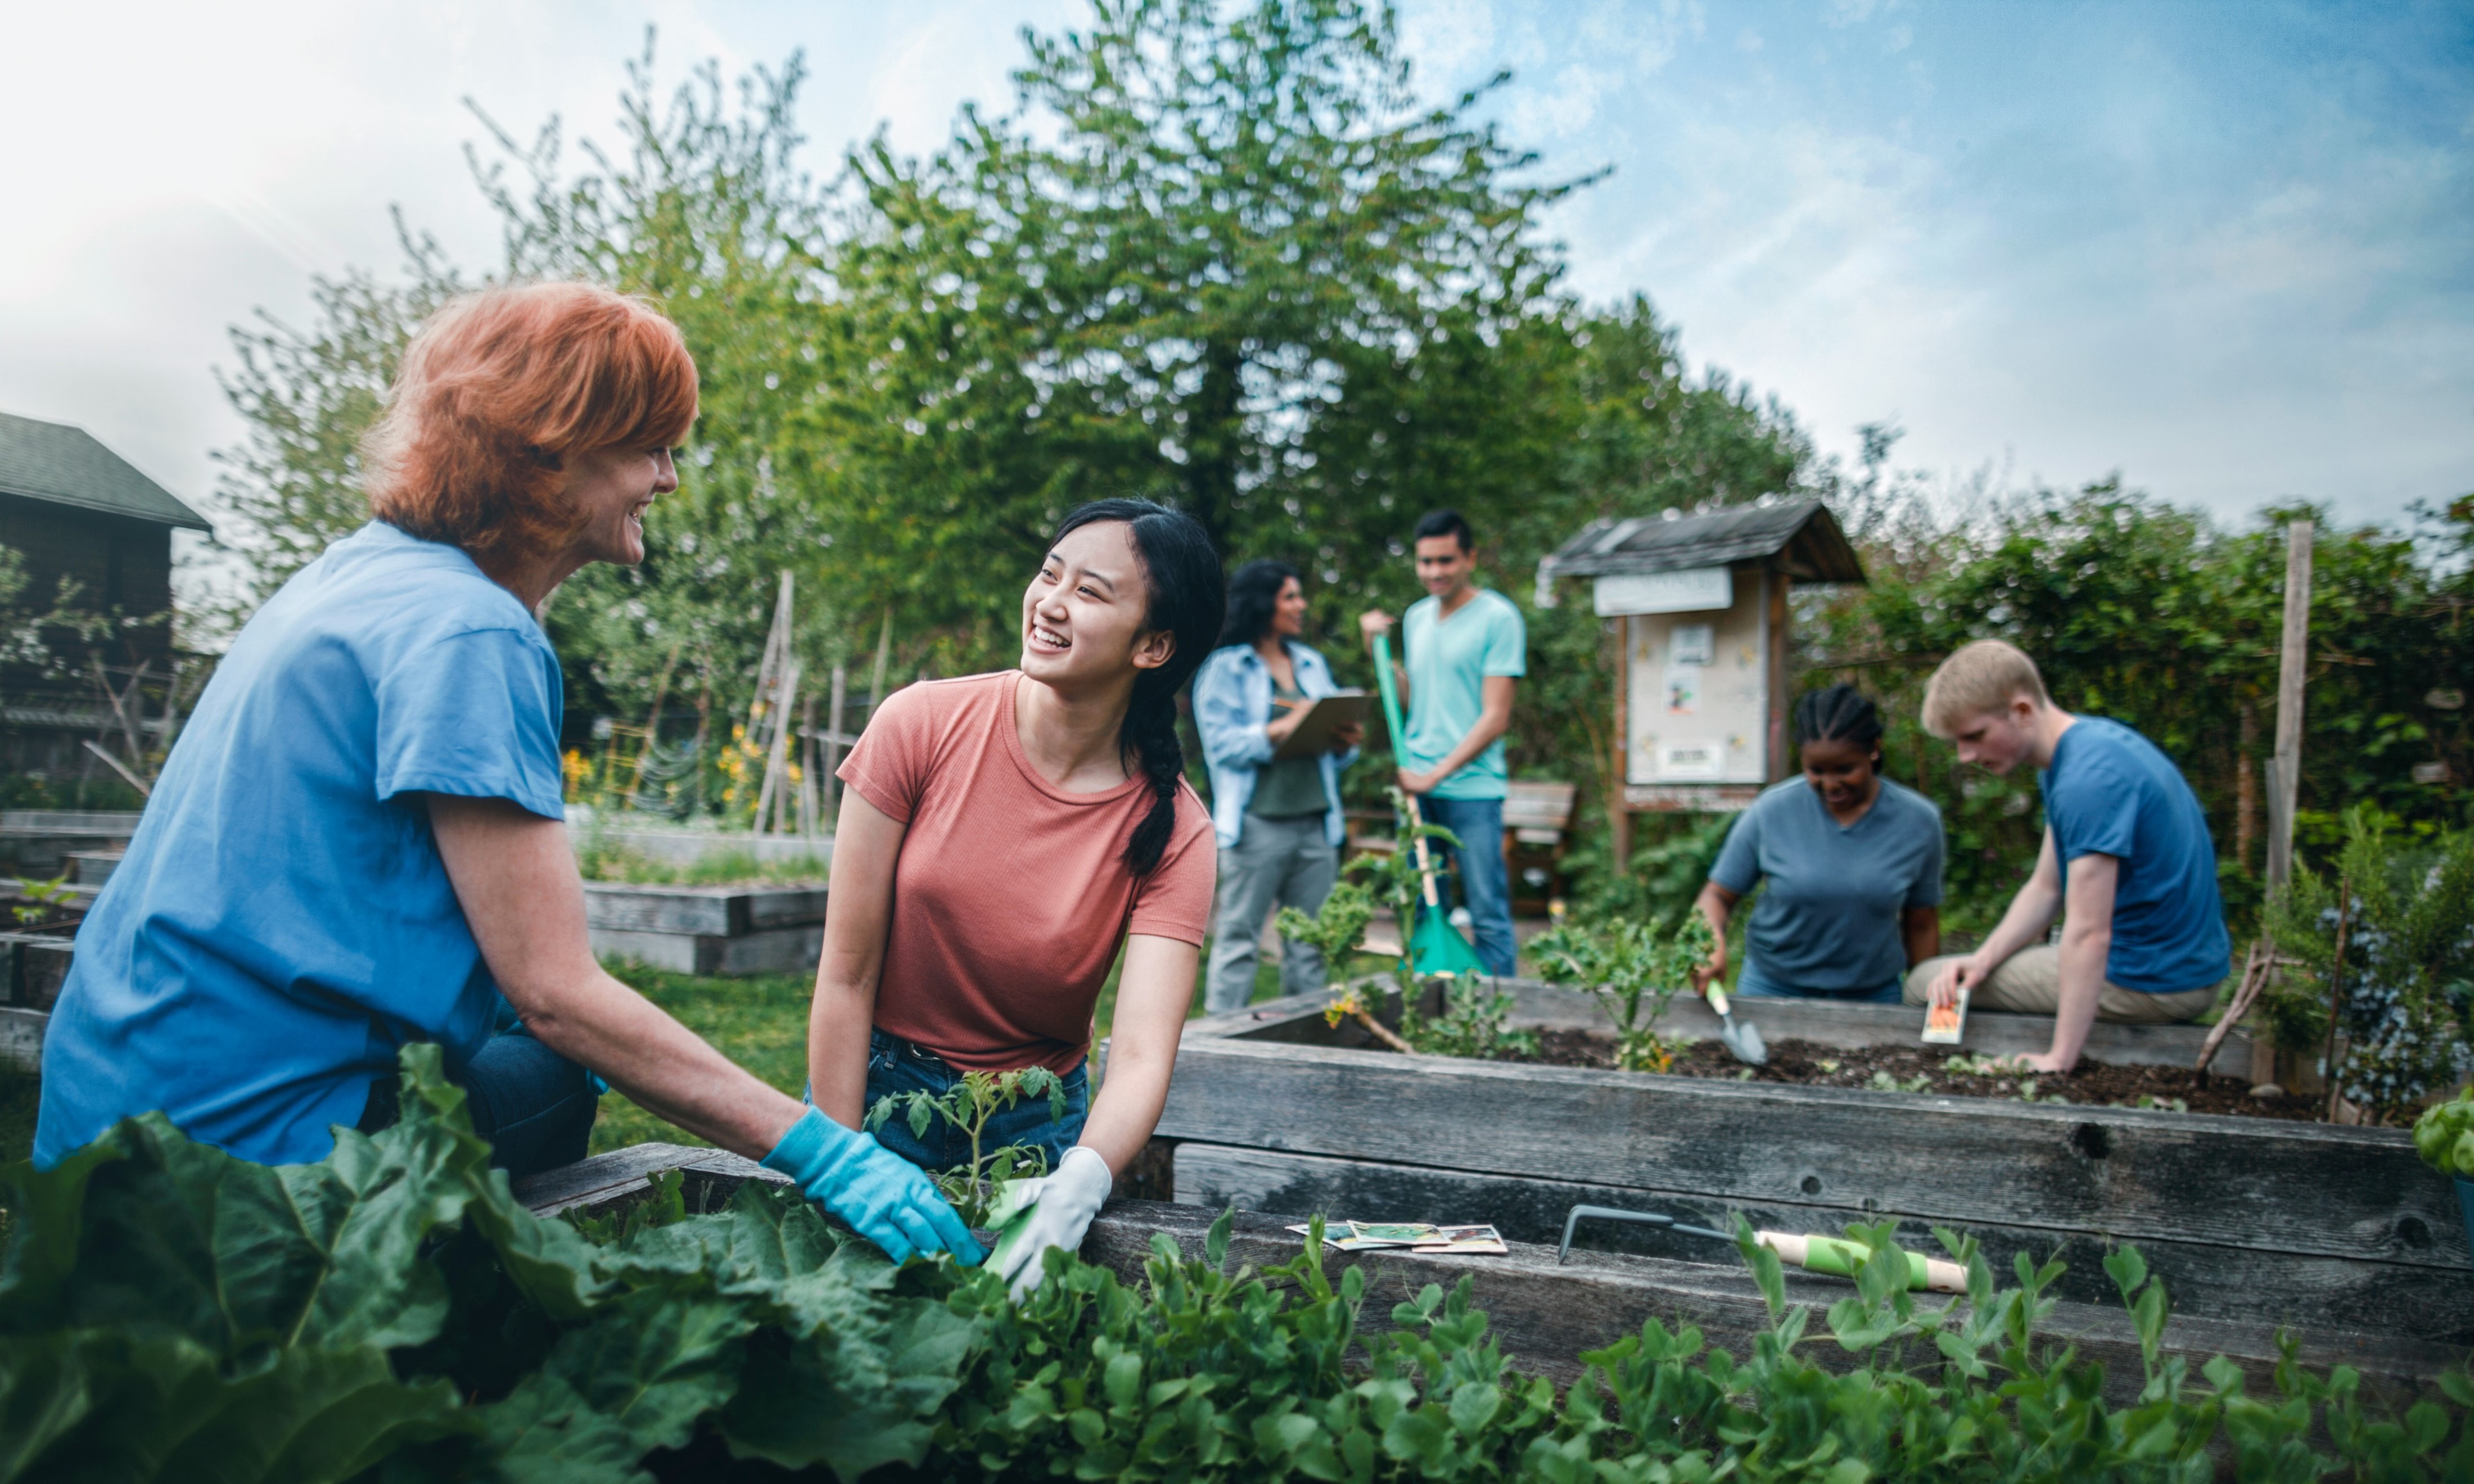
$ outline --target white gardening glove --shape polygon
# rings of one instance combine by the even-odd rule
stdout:
[[[1077,1252],[1088,1226],[1110,1195],[1114,1178],[1103,1156],[1088,1146],[1078,1145],[1067,1151],[1055,1173],[1028,1184],[1027,1196],[1034,1202],[1023,1217],[1021,1231],[999,1243],[996,1267],[1018,1301],[1037,1286],[1045,1273],[1040,1257],[1051,1245]]]

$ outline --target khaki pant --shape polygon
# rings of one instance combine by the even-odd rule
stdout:
[[[2051,945],[2034,945],[2017,952],[1973,990],[1970,998],[1971,1009],[2051,1016],[2057,1012],[2059,1000],[2059,948]],[[2165,993],[2153,993],[2124,989],[2108,981],[2101,987],[2097,1018],[2105,1022],[2166,1023],[2188,1021],[2215,1004],[2217,986]],[[1946,956],[1926,961],[1909,972],[1903,1000],[1908,1006],[1926,1005],[1931,981],[1958,956]]]

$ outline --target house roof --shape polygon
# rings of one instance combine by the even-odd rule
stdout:
[[[1706,515],[1602,519],[1591,523],[1540,562],[1539,581],[1541,589],[1557,577],[1655,573],[1781,558],[1784,569],[1798,581],[1816,584],[1866,583],[1859,559],[1827,507],[1817,498],[1725,508]]]
[[[209,532],[209,522],[81,428],[0,413],[0,493],[126,516],[167,526]]]

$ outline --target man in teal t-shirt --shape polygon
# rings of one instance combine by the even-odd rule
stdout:
[[[1395,741],[1399,786],[1419,798],[1424,819],[1451,830],[1462,845],[1452,853],[1478,956],[1495,975],[1515,972],[1516,951],[1502,843],[1502,807],[1507,780],[1503,737],[1510,724],[1516,680],[1525,673],[1525,627],[1517,608],[1501,594],[1473,586],[1476,553],[1471,528],[1456,512],[1441,511],[1423,516],[1414,531],[1417,570],[1430,596],[1410,607],[1402,623],[1406,664],[1401,680],[1409,707],[1405,736]],[[1393,626],[1390,614],[1370,610],[1360,621],[1369,642]]]

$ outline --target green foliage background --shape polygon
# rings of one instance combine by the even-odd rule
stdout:
[[[1602,627],[1584,604],[1532,605],[1535,561],[1589,519],[1810,493],[1830,499],[1864,551],[1871,587],[1799,596],[1801,684],[1850,678],[1887,704],[1892,772],[1940,802],[1953,833],[1951,919],[1979,927],[2033,861],[2033,780],[1967,777],[1911,724],[1925,676],[1958,642],[1998,633],[2035,653],[2063,705],[2119,717],[2156,739],[2192,776],[2215,826],[2236,918],[2255,910],[2262,764],[2271,737],[2285,506],[2231,528],[2121,487],[1965,495],[1893,470],[1894,427],[1870,428],[1856,467],[1821,458],[1788,411],[1714,371],[1692,374],[1647,298],[1583,303],[1540,213],[1589,180],[1556,177],[1483,119],[1485,90],[1431,104],[1418,94],[1386,7],[1345,0],[1096,0],[1082,25],[1024,37],[1026,60],[1003,112],[964,109],[943,148],[915,159],[871,138],[817,179],[793,123],[800,60],[727,83],[711,63],[666,90],[649,37],[622,97],[614,144],[571,143],[556,119],[524,137],[486,118],[473,174],[504,227],[501,261],[467,271],[408,226],[400,281],[353,272],[321,284],[312,323],[241,327],[226,383],[252,432],[226,459],[230,539],[252,575],[226,626],[361,515],[354,453],[412,323],[468,283],[580,275],[647,297],[680,323],[704,373],[704,400],[678,492],[654,506],[642,567],[588,569],[555,598],[546,619],[567,666],[573,744],[599,719],[643,726],[667,674],[661,733],[673,744],[745,713],[779,572],[796,576],[807,673],[850,660],[860,689],[881,632],[892,635],[892,682],[1010,663],[1019,593],[1050,523],[1075,500],[1121,492],[1173,499],[1210,526],[1230,562],[1276,555],[1309,572],[1310,632],[1347,682],[1370,681],[1352,616],[1416,598],[1405,530],[1427,508],[1457,506],[1482,532],[1484,575],[1528,612],[1532,655],[1511,742],[1516,770],[1582,785],[1574,863],[1587,899],[1656,914],[1682,910],[1719,838],[1705,821],[1645,828],[1630,877],[1613,877],[1596,826],[1617,766]],[[2302,822],[2305,851],[2334,846],[2341,810],[2361,802],[2419,828],[2462,816],[2466,714],[2427,701],[2470,691],[2465,504],[2409,533],[2321,528]],[[1350,775],[1352,802],[1380,808],[1381,757]],[[699,796],[713,808],[751,804],[718,771]]]

